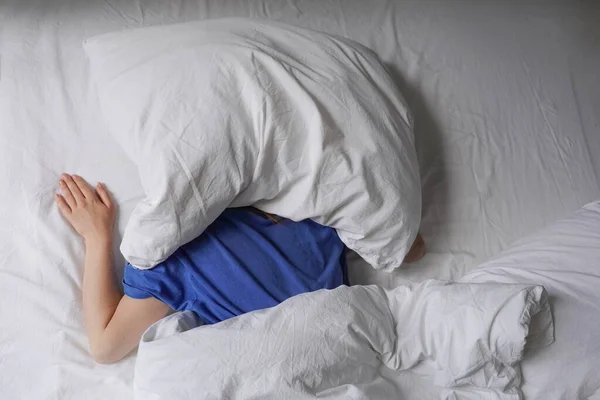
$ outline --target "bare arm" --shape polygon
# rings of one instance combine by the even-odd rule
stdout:
[[[114,205],[105,187],[99,183],[95,191],[80,177],[63,174],[59,183],[62,195],[56,195],[56,201],[62,214],[79,234],[85,239],[86,255],[83,288],[83,301],[86,329],[89,339],[91,354],[98,363],[110,363],[118,361],[135,348],[143,333],[150,325],[166,315],[170,309],[167,305],[153,298],[138,300],[121,295],[116,279],[112,258],[112,236],[114,220]]]

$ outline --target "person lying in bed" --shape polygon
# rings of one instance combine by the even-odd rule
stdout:
[[[98,363],[112,363],[121,359],[136,347],[144,331],[152,324],[165,316],[172,310],[194,310],[205,323],[215,323],[248,312],[274,306],[297,294],[322,289],[332,289],[347,282],[345,248],[334,229],[322,226],[310,220],[296,222],[249,208],[228,209],[199,237],[180,248],[164,262],[149,270],[139,270],[129,264],[125,265],[122,296],[116,281],[112,258],[112,244],[115,207],[105,186],[99,183],[94,190],[80,176],[63,174],[59,182],[60,194],[56,194],[56,202],[61,213],[85,242],[86,253],[83,287],[83,304],[86,328],[92,356]],[[421,258],[424,252],[424,244],[420,234],[405,260],[412,261]]]

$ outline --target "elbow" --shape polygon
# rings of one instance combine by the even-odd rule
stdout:
[[[91,354],[93,358],[96,363],[106,365],[115,363],[121,360],[122,357],[116,357],[112,354],[99,351],[92,351]]]
[[[107,365],[115,363],[121,360],[118,358],[102,355],[104,354],[92,354],[94,361],[98,364]]]
[[[90,343],[90,352],[93,358],[96,363],[106,365],[115,363],[121,360],[124,356],[116,351],[117,349],[111,346],[104,344],[94,344]]]

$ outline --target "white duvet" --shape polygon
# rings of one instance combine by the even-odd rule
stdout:
[[[210,326],[199,326],[192,312],[176,314],[156,323],[144,334],[138,353],[134,383],[135,397],[140,400],[175,399],[384,399],[398,398],[397,388],[377,373],[381,363],[395,370],[407,370],[419,366],[421,372],[432,376],[436,384],[447,389],[442,392],[443,398],[502,399],[520,399],[520,374],[519,365],[525,346],[549,345],[553,339],[552,319],[545,290],[540,286],[488,284],[452,284],[431,280],[412,286],[404,286],[388,291],[376,286],[343,286],[331,291],[323,290],[294,297],[274,308],[251,313]]]

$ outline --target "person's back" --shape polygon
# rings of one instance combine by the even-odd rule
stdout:
[[[198,314],[204,323],[215,323],[247,312],[274,306],[294,295],[321,289],[332,289],[344,283],[346,271],[345,248],[334,229],[322,226],[310,220],[296,222],[263,213],[251,207],[227,210],[196,239],[180,248],[164,262],[149,270],[141,270],[127,264],[123,281],[125,295],[138,299],[155,297],[177,311],[192,310]]]

